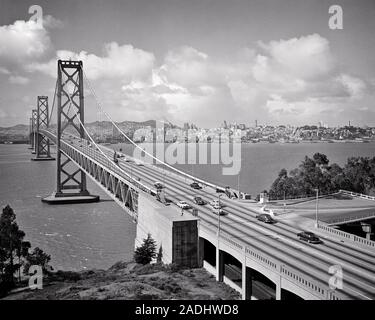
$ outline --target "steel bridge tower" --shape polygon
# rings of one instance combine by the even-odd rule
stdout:
[[[31,150],[34,148],[33,129],[33,119],[31,116],[29,119],[29,145],[30,145],[28,149],[32,149]]]
[[[32,142],[32,154],[36,154],[36,140],[37,134],[36,130],[37,126],[38,116],[37,109],[33,109],[32,112],[31,124],[32,132],[32,138],[31,136]]]
[[[57,183],[56,192],[49,197],[42,199],[42,201],[52,204],[81,203],[95,202],[99,201],[99,196],[92,196],[87,190],[85,172],[75,166],[73,162],[62,153],[62,138],[64,134],[73,134],[77,136],[81,139],[85,139],[84,122],[84,101],[83,78],[83,66],[82,61],[74,61],[58,60],[57,96]]]
[[[40,133],[40,129],[49,129],[49,117],[48,96],[37,96],[37,113],[36,128],[34,128],[35,136],[35,141],[36,145],[35,146],[36,158],[31,159],[34,161],[44,161],[55,160],[55,158],[51,157],[50,150],[50,143],[49,139]]]

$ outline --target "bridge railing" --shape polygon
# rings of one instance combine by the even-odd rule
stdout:
[[[354,222],[355,221],[367,219],[375,218],[375,208],[373,213],[362,214],[358,215],[353,215],[345,217],[327,220],[324,221],[326,224],[331,225],[349,222],[352,221]]]
[[[370,196],[365,194],[357,193],[351,191],[343,190],[340,189],[339,192],[341,193],[350,195],[354,197],[357,197],[369,200],[375,201],[375,196]]]
[[[354,243],[358,243],[364,246],[372,249],[375,248],[375,241],[369,240],[337,229],[331,227],[321,222],[319,222],[317,226],[318,228],[319,229],[324,231],[330,234],[352,242]]]

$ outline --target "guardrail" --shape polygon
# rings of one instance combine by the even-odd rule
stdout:
[[[337,219],[325,220],[324,222],[329,225],[340,224],[342,223],[353,222],[360,220],[370,219],[375,218],[375,210],[374,208],[374,213],[370,214],[372,213],[357,215],[354,216],[354,215],[346,217],[338,218]]]
[[[359,243],[363,245],[372,249],[375,248],[375,241],[369,240],[349,233],[339,230],[338,230],[320,222],[319,222],[317,226],[318,228],[319,229],[324,231],[330,234],[343,238],[343,239],[351,241],[355,243]]]
[[[375,196],[371,196],[359,193],[357,193],[350,191],[340,189],[339,192],[344,194],[348,194],[354,197],[357,197],[369,200],[375,201]]]
[[[273,201],[292,201],[296,200],[303,201],[307,201],[316,199],[316,194],[314,195],[304,195],[291,197],[279,198],[271,198],[270,196],[269,200],[270,202]],[[334,193],[320,194],[319,193],[318,198],[322,198],[333,195],[337,194],[337,192]]]

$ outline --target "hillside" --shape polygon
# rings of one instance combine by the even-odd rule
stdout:
[[[200,268],[196,269],[180,269],[173,265],[162,265],[156,264],[144,266],[133,262],[118,262],[106,271],[102,270],[94,270],[78,272],[67,272],[59,271],[54,274],[44,281],[44,287],[42,290],[32,291],[28,290],[18,293],[14,293],[4,298],[6,300],[15,300],[24,299],[28,300],[41,299],[55,299],[62,300],[66,299],[81,300],[102,300],[113,299],[136,300],[152,299],[155,300],[175,299],[180,300],[186,299],[199,300],[207,299],[214,300],[227,300],[240,299],[240,295],[230,287],[223,283],[216,282],[215,278],[204,269]]]
[[[118,132],[114,127],[111,122],[107,121],[94,121],[96,122],[86,123],[85,126],[90,134],[98,137],[99,135],[102,137],[111,139],[120,134]],[[28,140],[29,129],[28,125],[19,124],[11,127],[0,127],[0,141],[11,141]],[[155,128],[156,124],[156,120],[150,120],[142,122],[128,121],[118,122],[116,123],[119,128],[124,132],[131,137],[136,130],[147,127]],[[56,129],[56,124],[53,124],[50,126],[52,130]],[[75,131],[68,127],[67,129],[72,133],[75,133]],[[170,127],[170,124],[165,124],[166,127]]]

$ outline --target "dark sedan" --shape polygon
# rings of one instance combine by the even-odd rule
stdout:
[[[194,182],[189,185],[194,189],[202,189],[202,187],[196,182]]]
[[[314,234],[315,233],[309,232],[304,231],[297,234],[300,240],[304,241],[308,241],[306,242],[314,244],[318,244],[322,243],[322,242],[319,237]]]
[[[196,204],[201,205],[205,205],[205,201],[200,197],[199,196],[195,196],[193,199]]]
[[[257,219],[262,222],[268,223],[272,224],[277,222],[268,214],[260,214],[256,216]]]

